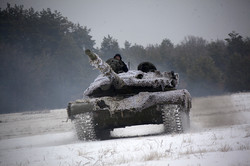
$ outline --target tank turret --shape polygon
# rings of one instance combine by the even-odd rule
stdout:
[[[156,66],[153,70],[139,70],[130,70],[127,72],[116,74],[110,65],[104,61],[96,54],[86,49],[85,54],[89,57],[91,65],[98,69],[101,73],[88,88],[84,92],[84,98],[69,103],[67,108],[68,116],[75,124],[77,135],[80,140],[86,140],[107,139],[111,138],[110,132],[115,128],[119,128],[128,126],[150,124],[163,124],[166,133],[181,133],[187,131],[190,125],[189,114],[191,107],[191,97],[188,91],[184,89],[177,90],[177,86],[179,81],[179,74],[172,72],[161,72],[156,70]],[[139,64],[138,69],[143,69],[143,64]],[[148,66],[152,65],[147,63]]]
[[[171,72],[162,72],[158,71],[150,72],[143,72],[139,70],[131,70],[127,72],[123,73],[117,74],[113,71],[109,64],[102,60],[97,54],[93,53],[89,50],[84,51],[88,56],[90,60],[91,65],[100,70],[102,74],[98,76],[94,82],[85,90],[84,95],[87,96],[93,96],[97,97],[106,96],[129,95],[129,94],[133,95],[142,92],[150,92],[165,91],[174,90],[178,84],[179,76],[177,73]]]

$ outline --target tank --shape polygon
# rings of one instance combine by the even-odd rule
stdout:
[[[78,139],[83,140],[103,140],[111,138],[110,131],[116,128],[121,128],[129,126],[151,124],[164,124],[164,133],[181,133],[187,131],[190,126],[190,119],[189,115],[191,107],[191,97],[189,92],[184,89],[176,89],[179,81],[179,74],[172,72],[161,72],[156,70],[144,72],[140,70],[130,70],[127,72],[117,74],[112,68],[111,66],[104,61],[96,54],[86,49],[85,54],[89,57],[91,65],[100,70],[101,73],[88,88],[84,91],[83,98],[69,103],[67,109],[68,117],[74,123]]]

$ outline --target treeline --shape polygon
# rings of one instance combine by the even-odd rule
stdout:
[[[1,112],[14,112],[25,111],[66,107],[68,101],[82,97],[83,90],[91,82],[85,83],[86,76],[93,80],[95,76],[90,73],[94,71],[89,66],[87,57],[83,55],[83,45],[87,48],[93,49],[95,42],[89,34],[91,30],[78,24],[74,24],[64,17],[57,11],[53,12],[49,9],[38,12],[31,8],[26,10],[21,6],[17,6],[11,7],[9,4],[6,9],[0,11],[0,75],[1,79],[0,84],[0,108]]]
[[[180,44],[175,45],[167,38],[162,41],[161,44],[151,45],[145,47],[125,41],[123,49],[119,46],[118,41],[109,35],[104,38],[100,48],[94,48],[95,42],[90,34],[91,30],[78,24],[75,24],[70,21],[59,12],[48,9],[38,12],[33,9],[24,9],[23,6],[16,6],[12,7],[8,4],[6,9],[0,9],[0,93],[0,113],[59,108],[66,107],[68,101],[77,99],[82,97],[83,92],[95,78],[99,72],[94,70],[88,63],[88,59],[84,54],[83,49],[86,48],[96,51],[104,60],[114,56],[117,52],[121,54],[125,62],[130,62],[130,69],[136,69],[139,63],[145,61],[149,61],[155,64],[159,71],[168,71],[172,70],[180,74],[180,84],[179,88],[185,88],[189,90],[193,96],[215,95],[229,92],[250,91],[250,77],[248,73],[250,72],[250,38],[244,38],[235,32],[229,33],[228,39],[209,42],[199,37],[190,36],[185,38]]]
[[[119,48],[118,41],[110,36],[104,38],[99,53],[107,58],[119,51],[122,54],[125,61],[130,63],[132,68],[136,69],[138,64],[143,61],[149,61],[155,64],[160,71],[170,71],[172,70],[180,74],[180,84],[179,88],[185,88],[189,90],[193,96],[197,96],[218,95],[223,93],[249,91],[250,87],[249,80],[250,82],[250,38],[245,38],[233,31],[227,35],[229,36],[224,40],[218,40],[209,42],[200,37],[188,36],[179,44],[175,46],[169,39],[164,39],[160,44],[152,45],[145,47],[138,45],[133,45],[127,41],[125,43],[123,48]]]

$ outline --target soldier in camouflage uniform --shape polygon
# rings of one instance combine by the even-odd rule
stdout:
[[[113,58],[107,60],[106,63],[109,64],[114,71],[114,72],[118,74],[120,73],[127,72],[128,70],[127,66],[122,60],[122,58],[120,54],[116,54]]]

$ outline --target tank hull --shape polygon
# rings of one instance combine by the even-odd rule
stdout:
[[[183,132],[185,127],[188,125],[189,127],[189,113],[191,106],[191,96],[187,90],[172,90],[174,91],[156,92],[142,92],[136,95],[124,97],[124,96],[107,97],[91,98],[79,100],[69,103],[67,111],[68,111],[68,117],[74,121],[87,121],[91,124],[89,129],[85,126],[90,126],[84,122],[80,122],[76,128],[82,128],[83,130],[79,130],[78,137],[83,140],[102,139],[109,139],[109,132],[115,128],[119,128],[127,126],[150,124],[164,124],[166,129],[166,133],[177,132]],[[94,137],[90,138],[86,138],[81,136],[83,132],[93,132]],[[181,119],[181,115],[185,115],[185,119],[186,123],[184,128]],[[86,120],[85,116],[90,117]],[[98,135],[101,131],[103,133]],[[91,129],[91,131],[85,131]]]

